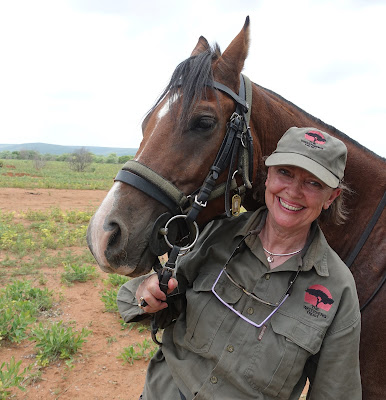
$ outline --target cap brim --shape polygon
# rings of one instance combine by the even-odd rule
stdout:
[[[299,167],[304,169],[308,171],[314,175],[323,182],[332,188],[338,187],[339,183],[339,179],[333,174],[324,167],[318,163],[311,159],[300,154],[294,153],[273,153],[267,158],[265,162],[266,166],[291,165]]]

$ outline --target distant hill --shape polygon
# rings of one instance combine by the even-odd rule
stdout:
[[[0,144],[0,151],[10,151],[33,150],[38,152],[41,154],[46,154],[59,155],[67,153],[71,153],[83,147],[87,150],[96,155],[108,156],[111,153],[116,153],[117,156],[131,155],[135,155],[138,149],[136,148],[122,148],[108,147],[86,146],[67,146],[57,145],[42,143],[26,143],[22,144]]]

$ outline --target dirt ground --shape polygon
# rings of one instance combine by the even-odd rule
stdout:
[[[56,362],[43,370],[41,377],[27,387],[26,393],[15,389],[14,394],[17,399],[103,400],[107,399],[138,400],[144,383],[147,365],[147,361],[135,361],[132,366],[117,359],[123,348],[136,343],[142,343],[145,338],[151,339],[149,332],[141,333],[136,329],[122,331],[118,315],[104,312],[104,305],[101,300],[101,292],[107,287],[103,281],[108,277],[102,270],[98,279],[84,283],[78,283],[68,287],[60,282],[61,268],[46,268],[41,270],[47,278],[46,286],[57,294],[60,300],[50,318],[53,322],[62,320],[66,323],[73,323],[73,329],[80,330],[85,327],[93,332],[74,361],[73,368],[69,369],[63,361]],[[96,209],[106,195],[106,191],[38,189],[33,190],[0,188],[0,210],[13,211],[39,210],[57,206],[63,210],[77,209],[81,210]],[[35,351],[33,342],[24,341],[19,345],[3,345],[0,349],[0,364],[4,361],[8,362],[13,355],[16,360],[23,360],[23,366],[34,363]]]
[[[46,268],[40,270],[47,279],[46,287],[53,291],[61,299],[49,319],[55,321],[63,320],[66,324],[70,323],[74,330],[80,330],[85,327],[93,332],[83,346],[80,356],[76,357],[71,370],[62,360],[51,365],[43,370],[40,379],[27,386],[26,391],[14,390],[17,399],[50,399],[71,400],[75,399],[90,400],[114,399],[137,400],[144,385],[147,361],[135,361],[133,365],[124,364],[117,357],[125,347],[139,343],[150,336],[148,332],[140,333],[135,328],[122,330],[119,317],[115,314],[106,312],[101,299],[101,292],[107,287],[103,280],[107,280],[107,274],[101,271],[98,279],[82,283],[77,283],[69,287],[63,284],[60,279],[63,268]],[[81,210],[96,209],[106,195],[106,191],[36,189],[32,190],[7,188],[0,188],[0,210],[12,211],[40,210],[56,206],[64,210],[77,209]],[[21,359],[23,367],[35,362],[35,350],[33,342],[25,341],[18,345],[1,345],[0,350],[0,363],[8,362],[13,355],[16,361]],[[77,252],[84,249],[72,249]]]

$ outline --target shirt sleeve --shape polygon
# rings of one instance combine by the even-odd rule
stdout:
[[[359,361],[360,323],[360,313],[356,319],[348,325],[335,330],[328,331],[323,343],[322,347],[319,353],[310,359],[307,365],[307,374],[310,381],[310,388],[307,397],[308,400],[330,400],[343,399],[358,400],[362,399],[362,394]]]
[[[138,305],[135,295],[139,285],[148,277],[152,274],[148,274],[130,280],[123,285],[121,287],[118,292],[117,299],[117,303],[119,312],[122,318],[126,322],[137,322],[145,319],[150,317],[150,314],[146,314]]]

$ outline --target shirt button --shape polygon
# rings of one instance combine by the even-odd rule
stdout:
[[[250,307],[247,309],[247,313],[250,315],[252,315],[254,312],[254,308]]]
[[[234,346],[232,345],[228,345],[227,347],[227,351],[231,353],[234,351]]]
[[[271,275],[270,274],[266,274],[265,277],[266,280],[269,280]]]
[[[216,384],[218,381],[217,377],[216,376],[212,376],[210,379],[210,381],[212,384]]]

